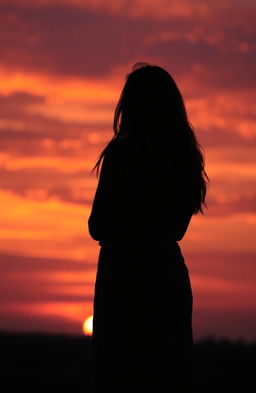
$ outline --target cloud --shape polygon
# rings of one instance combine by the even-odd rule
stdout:
[[[48,200],[33,199],[30,197],[22,197],[10,191],[5,191],[1,190],[0,194],[1,204],[4,208],[1,218],[0,249],[4,252],[10,252],[14,247],[18,254],[40,256],[52,258],[63,258],[81,260],[87,261],[91,258],[96,258],[95,254],[97,250],[93,249],[93,242],[89,236],[87,223],[90,211],[89,205],[79,205],[61,201],[56,198],[46,199]]]
[[[81,304],[78,308],[77,304],[73,304],[73,310],[76,310],[78,315],[75,315],[68,311],[67,307],[63,309],[63,304],[60,302],[55,304],[56,313],[54,314],[39,312],[41,308],[49,307],[49,303],[44,304],[39,302],[29,307],[21,306],[21,304],[10,305],[4,307],[0,305],[1,313],[0,329],[10,332],[26,332],[34,334],[36,332],[42,333],[67,334],[82,335],[82,324],[86,317],[90,316],[92,313],[92,307],[88,304]],[[59,314],[61,310],[62,315]]]
[[[236,130],[237,132],[232,128],[224,128],[215,126],[210,124],[204,125],[204,120],[198,119],[199,123],[198,128],[196,122],[194,122],[195,126],[195,133],[197,137],[198,141],[205,150],[208,151],[211,149],[219,149],[221,150],[226,149],[226,151],[232,152],[233,148],[235,152],[238,145],[240,148],[240,152],[246,159],[247,152],[247,148],[250,152],[256,145],[256,138],[254,135],[254,129],[252,133],[248,127],[247,134],[244,126],[244,135]],[[227,121],[223,115],[223,121]],[[213,124],[215,121],[213,118]],[[248,123],[250,122],[248,119]]]
[[[161,1],[162,5],[151,2],[144,7],[142,2],[134,1],[127,6],[127,2],[86,2],[83,6],[82,2],[53,2],[42,2],[38,8],[28,1],[23,8],[20,2],[14,10],[10,7],[2,5],[1,19],[2,31],[2,64],[10,70],[24,70],[51,74],[57,77],[77,76],[101,77],[112,72],[116,67],[140,60],[158,61],[180,78],[192,73],[195,80],[212,86],[233,88],[244,86],[252,87],[256,83],[253,74],[255,63],[254,24],[249,22],[256,10],[247,3],[238,9],[222,3],[177,1],[173,2]],[[241,25],[241,13],[243,14],[248,26],[245,30]],[[120,12],[110,12],[115,8]],[[12,29],[15,19],[15,30]]]
[[[30,0],[12,0],[12,4],[25,8],[29,7],[39,9],[45,8],[47,7],[70,8],[81,10],[92,10],[97,12],[101,12],[118,15],[125,14],[130,17],[150,17],[155,19],[160,18],[178,17],[185,18],[196,16],[205,16],[211,12],[215,8],[219,8],[219,3],[215,2],[214,6],[209,2],[202,3],[200,0],[196,0],[192,3],[185,0],[173,0],[171,3],[167,0],[159,0],[157,4],[151,1],[143,0],[131,0],[128,2],[125,0],[50,0],[37,0],[37,2],[33,2]],[[2,0],[2,5],[8,5],[8,0]]]
[[[93,283],[91,286],[90,292],[88,295],[88,289],[85,284],[83,285],[77,285],[70,286],[63,284],[62,287],[59,285],[47,284],[41,284],[38,280],[34,280],[30,283],[28,288],[28,281],[27,279],[22,282],[16,282],[11,279],[8,279],[8,282],[4,282],[0,290],[1,298],[5,299],[5,303],[14,302],[17,304],[29,302],[31,305],[35,303],[48,302],[67,302],[67,304],[70,302],[78,302],[91,303],[93,300]]]
[[[23,114],[24,114],[24,112],[31,103],[44,103],[45,101],[45,97],[43,96],[36,95],[32,95],[26,92],[14,92],[13,94],[5,96],[1,94],[0,97],[0,110],[1,118],[5,117],[8,118],[11,116],[13,116],[14,110],[17,117]]]
[[[255,319],[255,309],[256,301],[254,293],[256,268],[255,263],[255,253],[244,250],[238,252],[234,250],[224,251],[217,246],[209,252],[198,250],[194,251],[189,250],[189,242],[183,241],[182,249],[184,257],[190,273],[193,296],[193,320],[195,339],[211,335],[217,337],[231,337],[235,339],[242,337],[248,340],[255,340],[255,328],[251,322]],[[230,233],[225,231],[225,237],[229,237]]]
[[[12,193],[20,195],[21,197],[43,202],[49,199],[55,199],[66,202],[78,204],[85,206],[91,205],[97,184],[97,178],[85,171],[68,172],[57,170],[53,168],[29,168],[13,170],[0,169],[1,183],[1,190],[12,191]]]
[[[211,198],[207,198],[208,211],[207,212],[208,216],[227,216],[243,212],[246,213],[256,213],[256,193],[255,195],[249,196],[243,195],[239,196],[235,199],[230,196],[230,201],[227,196],[227,199],[221,202],[220,199]],[[223,200],[226,197],[224,196]]]
[[[236,281],[242,284],[248,281],[253,284],[256,271],[256,267],[254,262],[255,258],[254,252],[250,252],[247,250],[240,252],[234,250],[224,251],[218,248],[207,251],[201,249],[195,250],[189,249],[189,242],[183,240],[183,254],[188,265],[191,273],[194,276],[203,276],[207,277],[206,283],[211,277],[227,280]]]
[[[255,143],[256,131],[256,119],[255,92],[247,89],[234,92],[228,90],[220,92],[216,92],[209,90],[205,95],[203,94],[199,97],[188,97],[186,101],[188,114],[190,119],[196,130],[198,129],[204,138],[205,143],[209,141],[211,145],[223,144],[226,145],[228,139],[230,144],[229,146],[233,148],[236,144],[239,146],[243,145],[245,147]],[[215,134],[215,142],[211,135]]]
[[[210,0],[200,1],[202,0],[195,0],[191,2],[187,0],[158,0],[157,2],[145,0],[129,0],[129,3],[125,0],[38,0],[34,2],[30,0],[12,0],[12,4],[17,7],[41,9],[46,7],[71,8],[81,10],[91,10],[108,14],[120,15],[125,13],[128,17],[137,18],[141,18],[149,17],[153,19],[179,18],[184,19],[190,18],[211,19],[217,16],[221,21],[227,25],[234,23],[242,22],[244,18],[239,18],[237,11],[237,7],[233,7],[232,3],[219,0],[213,2]],[[239,13],[241,17],[250,17],[253,22],[252,14],[255,9],[254,3],[250,0],[244,0],[242,4],[239,4]],[[1,5],[9,5],[9,0],[2,0]],[[227,19],[227,15],[232,15],[232,18]]]
[[[74,75],[79,76],[100,76],[111,71],[112,66],[127,62],[132,54],[139,53],[142,43],[141,39],[135,40],[135,35],[142,37],[143,28],[138,22],[131,38],[126,34],[130,27],[125,17],[117,18],[99,13],[74,9],[69,7],[46,6],[40,9],[33,8],[25,9],[17,7],[16,11],[15,33],[9,33],[14,28],[12,24],[5,26],[3,33],[5,38],[2,42],[1,50],[4,63],[10,70],[21,69],[42,71],[60,76]],[[6,6],[2,11],[1,21],[8,19],[8,11]]]
[[[206,88],[214,91],[216,89],[221,90],[226,88],[232,90],[244,88],[250,88],[255,87],[255,79],[253,74],[253,70],[256,65],[255,47],[248,48],[248,51],[242,52],[239,47],[231,50],[228,45],[228,41],[226,44],[227,48],[207,43],[204,41],[189,42],[182,39],[154,43],[148,50],[147,54],[156,58],[168,69],[180,79],[190,73],[195,85],[206,85]]]
[[[35,328],[37,330],[43,327],[47,331],[51,330],[54,326],[53,322],[56,322],[55,331],[72,331],[78,333],[84,319],[92,313],[92,304],[94,291],[95,271],[95,263],[91,263],[84,261],[78,261],[74,259],[49,258],[0,253],[0,271],[2,279],[2,283],[0,291],[2,300],[0,308],[1,314],[6,317],[1,320],[0,329],[17,330],[19,329],[26,330]],[[38,325],[34,317],[42,323]]]
[[[44,278],[48,280],[53,276],[54,276],[54,272],[63,273],[63,272],[68,273],[68,271],[72,279],[76,274],[75,281],[81,283],[82,279],[86,285],[86,275],[90,270],[95,268],[95,263],[91,261],[91,263],[74,259],[62,258],[56,258],[52,257],[50,258],[39,256],[31,256],[18,254],[8,253],[0,253],[0,269],[1,275],[5,274],[8,275],[10,274],[17,277],[23,276],[23,278],[28,274],[32,274],[40,278],[41,272],[47,272],[50,276]],[[44,277],[44,274],[41,275]],[[67,282],[67,276],[66,279]]]
[[[8,95],[0,95],[0,137],[2,154],[6,155],[11,154],[10,160],[14,162],[17,156],[24,156],[28,159],[33,156],[42,157],[43,163],[47,157],[49,161],[54,157],[75,157],[86,165],[87,159],[94,156],[97,149],[97,145],[106,141],[110,137],[112,125],[112,120],[114,108],[110,108],[108,103],[101,103],[100,98],[98,103],[74,101],[72,103],[64,100],[55,105],[48,101],[49,95],[41,96],[20,91],[21,92],[14,92]],[[105,121],[100,121],[99,117],[102,113],[110,118]],[[65,113],[69,113],[69,117],[65,119]],[[68,111],[72,106],[73,110]]]
[[[216,249],[224,253],[232,252],[236,251],[240,255],[244,252],[251,253],[255,253],[256,249],[254,242],[254,236],[256,221],[256,217],[255,213],[236,212],[224,217],[220,215],[212,216],[208,215],[206,210],[205,215],[199,215],[193,216],[184,240],[188,245],[190,251],[200,251],[198,250],[212,252]]]

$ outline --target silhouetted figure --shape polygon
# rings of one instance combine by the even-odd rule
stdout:
[[[181,94],[172,77],[163,68],[137,62],[128,76],[115,111],[114,124],[114,136],[101,154],[93,169],[97,168],[97,176],[100,164],[103,159],[98,185],[88,223],[90,236],[99,242],[100,249],[95,287],[92,355],[93,377],[93,392],[173,392],[182,391],[182,382],[186,380],[193,343],[192,324],[192,294],[189,276],[178,242],[183,238],[193,214],[203,213],[202,204],[206,205],[205,200],[208,177],[204,169],[204,158],[191,126],[188,121]]]

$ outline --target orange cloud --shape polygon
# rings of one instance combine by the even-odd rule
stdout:
[[[61,103],[66,100],[71,101],[78,100],[81,102],[99,105],[102,102],[106,104],[113,104],[116,100],[119,93],[118,88],[118,83],[117,79],[113,79],[113,76],[102,78],[102,80],[93,80],[90,78],[81,78],[75,76],[63,78],[63,76],[57,77],[46,73],[32,72],[28,73],[21,70],[14,70],[10,71],[8,68],[1,65],[0,70],[1,93],[5,95],[9,95],[14,92],[20,91],[39,96],[45,96],[48,104],[56,104]]]
[[[234,311],[236,311],[238,307],[248,311],[251,311],[255,305],[255,299],[254,297],[255,291],[253,282],[239,282],[236,280],[228,280],[227,278],[217,277],[196,276],[192,275],[191,280],[198,309],[203,309],[207,307],[209,309],[228,309]],[[234,302],[234,296],[236,296],[236,302]]]
[[[5,206],[4,213],[1,217],[0,246],[0,250],[5,251],[12,252],[14,246],[17,253],[28,255],[38,255],[51,257],[70,258],[81,260],[93,255],[96,251],[90,248],[90,242],[86,245],[88,234],[87,222],[90,210],[89,206],[75,205],[71,203],[61,202],[55,198],[44,201],[30,199],[16,195],[9,191],[1,191],[0,195],[2,206]]]
[[[86,160],[77,159],[74,157],[55,157],[57,156],[49,157],[13,157],[9,155],[4,153],[0,153],[0,159],[3,167],[10,171],[27,168],[53,168],[59,170],[64,173],[70,173],[79,171],[84,170],[89,170],[93,167],[93,162],[85,159]]]
[[[221,216],[207,216],[207,212],[204,216],[194,216],[191,221],[189,229],[186,234],[186,236],[182,242],[190,251],[203,250],[205,251],[216,250],[220,251],[224,253],[233,252],[241,253],[244,251],[254,253],[256,252],[256,246],[254,241],[256,225],[256,213],[237,213],[233,212],[231,215],[223,217]]]
[[[239,133],[244,139],[253,139],[256,135],[256,122],[255,117],[256,105],[254,104],[256,96],[254,92],[245,89],[244,91],[238,91],[236,92],[227,90],[217,94],[209,94],[206,96],[198,98],[188,99],[187,104],[188,112],[190,116],[192,123],[201,129],[207,131],[213,128],[224,130],[230,130],[234,133]]]

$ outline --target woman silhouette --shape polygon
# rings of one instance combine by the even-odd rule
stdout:
[[[92,370],[93,392],[172,392],[181,391],[187,376],[193,345],[192,322],[192,294],[189,276],[178,242],[183,238],[193,214],[202,213],[205,201],[208,177],[204,168],[204,158],[188,119],[181,94],[170,74],[159,66],[154,66],[137,62],[128,76],[115,111],[113,128],[114,136],[102,152],[93,169],[98,171],[103,158],[99,181],[88,222],[89,232],[94,240],[99,241],[100,249],[94,296],[94,311],[92,345]]]

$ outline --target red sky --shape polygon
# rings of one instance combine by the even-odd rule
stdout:
[[[235,339],[256,340],[256,293],[255,289],[256,267],[255,261],[256,249],[256,89],[256,3],[251,0],[238,1],[158,0],[96,0],[40,0],[0,1],[0,103],[1,171],[0,196],[1,200],[0,231],[1,314],[0,329],[11,330],[57,332],[81,334],[83,320],[92,314],[93,293],[99,247],[89,236],[87,222],[98,180],[90,171],[100,152],[112,136],[113,111],[127,75],[136,61],[145,61],[165,67],[175,79],[183,95],[189,116],[205,154],[207,172],[211,180],[208,196],[208,208],[203,215],[193,216],[190,226],[180,245],[190,273],[194,299],[194,312],[193,319],[195,340],[210,335]],[[152,315],[152,324],[158,318]]]

